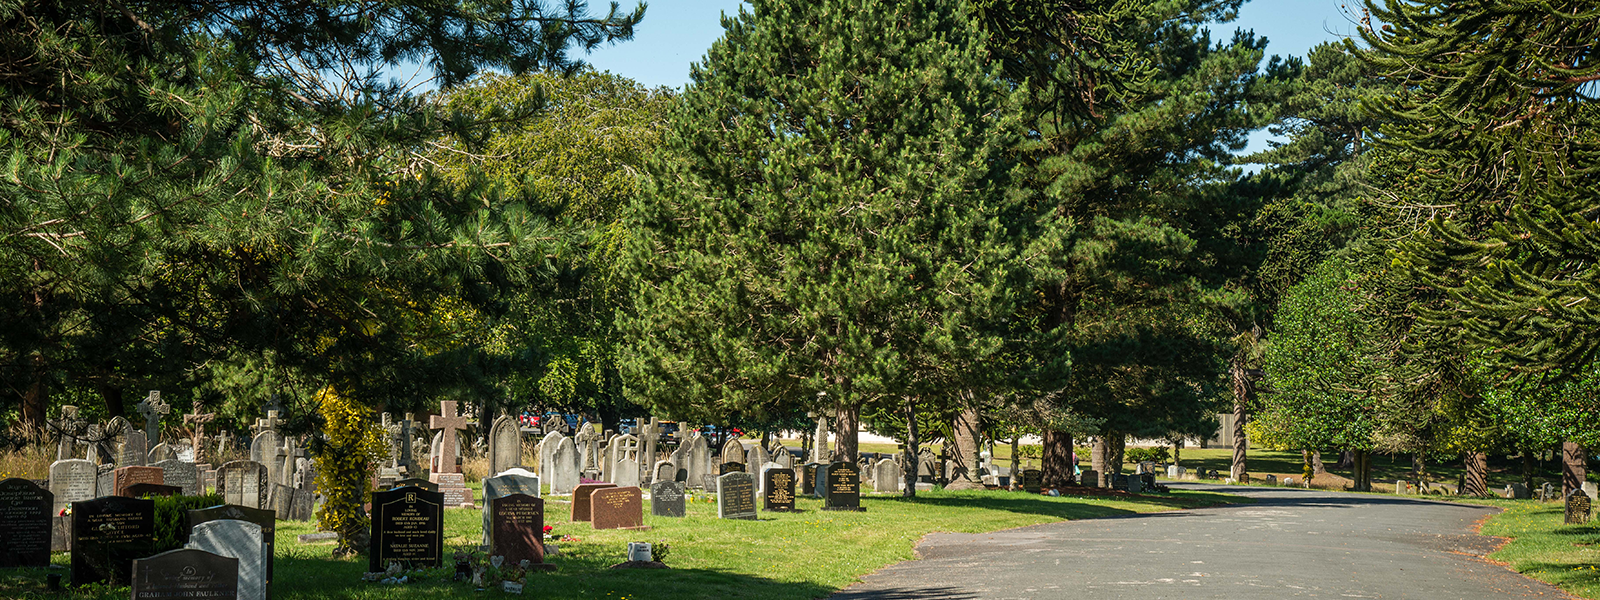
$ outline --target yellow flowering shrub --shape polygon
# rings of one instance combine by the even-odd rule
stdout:
[[[326,499],[316,515],[320,529],[339,533],[339,540],[335,555],[347,555],[362,552],[367,547],[369,520],[361,506],[369,499],[372,474],[378,463],[387,452],[381,433],[367,408],[327,387],[317,393],[318,409],[323,419],[325,438],[314,458],[317,466],[317,486]]]

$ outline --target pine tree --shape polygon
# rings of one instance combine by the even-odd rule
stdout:
[[[651,167],[652,185],[631,210],[628,270],[635,302],[617,321],[626,341],[621,364],[631,391],[675,418],[713,420],[726,413],[759,414],[810,401],[817,412],[837,411],[842,454],[853,460],[861,407],[879,400],[901,406],[900,396],[948,397],[963,390],[981,362],[1001,347],[995,323],[1012,312],[1016,257],[1016,197],[1007,193],[1008,152],[1020,139],[1021,128],[1009,92],[985,61],[984,37],[954,0],[862,1],[771,0],[723,21],[726,33],[696,67],[672,125],[663,159]]]
[[[486,182],[455,186],[431,177],[411,153],[446,131],[475,126],[440,114],[399,84],[384,82],[383,71],[412,60],[434,67],[443,86],[457,85],[481,69],[575,68],[566,50],[629,38],[643,11],[592,18],[577,4],[553,10],[537,2],[477,3],[444,0],[388,3],[244,0],[220,9],[183,2],[104,3],[27,0],[0,5],[0,100],[8,107],[0,131],[8,168],[0,189],[0,356],[28,421],[39,422],[51,388],[101,389],[113,413],[120,410],[120,389],[241,352],[261,356],[367,400],[462,379],[473,361],[434,307],[470,298],[473,287],[508,279],[504,266],[543,253],[540,220],[509,202],[503,211],[485,212]]]

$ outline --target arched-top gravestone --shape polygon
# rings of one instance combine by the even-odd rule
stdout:
[[[489,463],[489,473],[494,474],[500,473],[506,470],[522,466],[521,435],[519,426],[511,416],[501,415],[494,422],[490,432],[488,453]]]

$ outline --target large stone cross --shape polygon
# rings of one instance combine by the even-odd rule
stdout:
[[[266,411],[267,416],[257,420],[254,426],[257,431],[272,431],[276,436],[276,429],[278,425],[284,422],[278,417],[279,411],[274,409],[270,409]]]
[[[443,436],[440,447],[439,468],[439,473],[456,473],[460,471],[457,462],[457,450],[458,446],[457,431],[463,430],[472,423],[467,417],[456,415],[456,401],[441,401],[441,415],[430,416],[430,429],[437,430],[442,430]]]
[[[197,398],[193,403],[193,412],[183,416],[183,423],[193,425],[194,429],[192,440],[192,445],[195,453],[194,458],[194,463],[205,463],[204,456],[204,425],[212,421],[216,417],[216,413],[201,413],[201,402]]]
[[[304,450],[298,447],[293,437],[283,435],[283,445],[276,450],[276,455],[284,458],[284,464],[279,474],[281,484],[291,486],[296,469],[297,459],[305,456]]]
[[[219,456],[225,455],[227,450],[231,450],[234,440],[234,435],[229,431],[224,429],[217,434],[218,448]]]
[[[74,458],[77,445],[87,445],[87,442],[81,439],[87,421],[78,417],[78,407],[70,405],[63,405],[61,417],[50,422],[59,435],[57,461]]]
[[[170,412],[170,406],[162,401],[159,390],[151,390],[147,398],[136,406],[145,419],[145,430],[147,443],[153,446],[160,443],[160,417]]]
[[[580,430],[575,440],[584,453],[582,471],[598,470],[600,461],[600,443],[603,437],[590,422],[586,421],[581,426]]]

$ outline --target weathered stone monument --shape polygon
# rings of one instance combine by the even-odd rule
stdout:
[[[898,462],[893,459],[886,458],[878,461],[874,465],[874,473],[873,484],[875,492],[895,492],[900,491],[901,483],[901,470]]]
[[[718,519],[742,519],[753,520],[757,519],[756,491],[754,479],[751,474],[742,472],[732,472],[717,477],[717,491]]]
[[[520,428],[512,417],[503,414],[494,421],[491,428],[488,445],[489,473],[496,474],[509,469],[522,466],[522,445]]]
[[[211,422],[216,418],[216,413],[201,413],[202,406],[200,400],[194,400],[192,413],[183,415],[183,424],[193,425],[193,434],[191,438],[191,443],[194,450],[194,463],[206,463],[205,444],[207,439],[204,433],[206,424]]]
[[[222,496],[225,503],[256,509],[268,508],[268,496],[271,484],[266,467],[258,462],[242,460],[225,463],[218,471],[217,480],[217,493]]]

